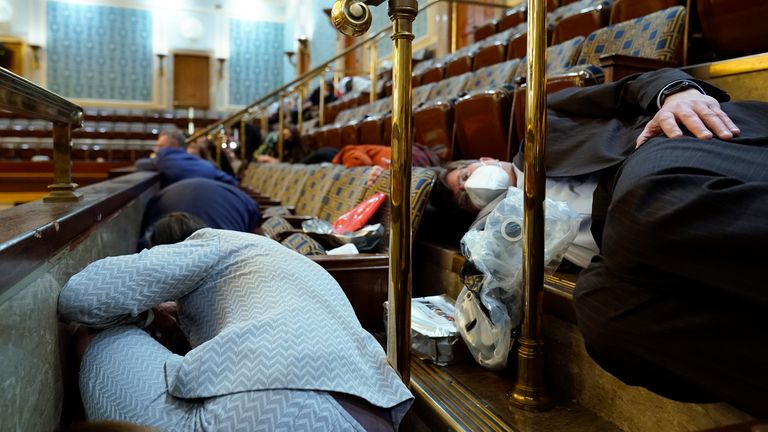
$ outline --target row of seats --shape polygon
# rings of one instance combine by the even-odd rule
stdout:
[[[126,109],[112,108],[95,108],[89,107],[84,109],[85,118],[92,121],[142,123],[182,123],[186,125],[190,118],[188,109],[163,110]],[[194,110],[193,116],[193,120],[204,123],[214,121],[227,117],[230,113],[214,110]],[[23,114],[10,112],[0,111],[0,119],[4,118],[13,119],[21,119],[26,118]]]
[[[692,5],[691,28],[699,31],[712,55],[707,61],[764,52],[768,49],[768,29],[763,24],[763,18],[768,12],[768,4],[762,0],[698,0],[694,1],[672,0],[612,0],[609,8],[593,7],[581,1],[564,0],[558,5],[556,1],[550,0],[548,4],[548,22],[551,40],[553,44],[572,37],[584,29],[601,25],[606,22],[611,25],[631,20],[650,13],[678,5]],[[526,2],[518,6],[508,10],[498,19],[475,28],[473,35],[475,42],[514,27],[526,21],[527,17]],[[698,37],[698,33],[690,36]]]
[[[83,145],[74,145],[71,154],[73,160],[90,161],[133,162],[138,159],[151,156],[152,151],[151,147],[119,148],[114,148],[110,146],[103,146],[95,145],[91,146]],[[17,160],[28,161],[37,156],[47,157],[49,160],[53,160],[53,149],[50,147],[34,147],[24,144],[17,146],[0,146],[0,160]]]
[[[269,164],[251,163],[247,168],[240,183],[257,201],[268,197],[272,204],[281,204],[280,208],[262,205],[265,216],[276,215],[266,219],[261,226],[264,234],[305,255],[325,255],[325,248],[310,236],[297,231],[297,223],[313,217],[332,222],[359,203],[377,192],[389,193],[390,171],[384,172],[369,185],[370,167],[346,168],[340,165],[328,164],[309,165],[297,164]],[[435,171],[425,168],[413,168],[411,188],[411,210],[412,226],[415,233],[424,210],[435,179]],[[389,226],[389,208],[386,203],[379,211],[376,221],[381,222],[385,227]],[[377,247],[376,252],[386,252],[388,235]]]
[[[523,87],[527,70],[527,62],[524,58],[509,60],[459,75],[448,77],[433,83],[425,83],[413,89],[413,110],[414,140],[433,149],[444,160],[489,156],[507,160],[516,152],[518,140],[509,138],[513,132],[511,109],[515,100],[520,102],[525,98],[515,96]],[[672,66],[680,51],[685,18],[685,8],[677,6],[635,19],[600,29],[585,37],[579,36],[547,49],[547,73],[552,82],[566,81],[571,85],[585,85],[602,81],[607,74],[611,80],[636,70],[626,67],[619,74],[615,67],[603,69],[601,57],[609,54],[628,56],[632,59],[642,58],[643,63],[632,67],[654,68],[663,65]],[[351,144],[389,144],[391,124],[390,100],[386,98],[373,103],[347,109],[341,112],[333,123],[307,132],[302,136],[308,147],[339,147]],[[514,117],[525,114],[516,108]]]
[[[412,82],[414,87],[431,83],[480,69],[506,60],[519,59],[526,55],[527,29],[525,4],[508,11],[501,20],[489,23],[480,30],[475,42],[443,57],[424,60],[414,64]],[[617,24],[679,4],[679,0],[655,0],[639,2],[635,0],[580,0],[572,2],[566,2],[558,7],[556,2],[549,2],[550,10],[547,16],[549,45],[557,45],[579,36],[588,36],[610,24]],[[339,122],[334,117],[344,110],[368,103],[369,99],[367,93],[351,95],[328,105],[324,114],[325,123]],[[382,71],[384,79],[377,80],[376,94],[381,97],[391,96],[391,71]],[[672,59],[679,64],[682,59],[682,50],[678,49],[679,57]]]

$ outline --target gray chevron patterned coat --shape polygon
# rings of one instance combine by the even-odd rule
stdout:
[[[360,428],[326,392],[331,391],[358,396],[377,406],[392,409],[393,423],[399,424],[413,397],[387,362],[381,346],[360,325],[350,305],[336,281],[317,264],[267,238],[251,234],[205,228],[198,231],[181,243],[157,246],[133,255],[111,257],[96,261],[71,278],[59,295],[59,311],[63,319],[110,330],[101,333],[89,348],[81,368],[81,389],[89,418],[113,418],[178,430],[229,430],[228,424],[239,425],[230,430],[355,430]],[[135,326],[124,326],[148,309],[168,300],[177,300],[181,326],[193,348],[185,357],[172,354]],[[220,412],[228,406],[234,413]],[[241,398],[236,402],[219,400]]]

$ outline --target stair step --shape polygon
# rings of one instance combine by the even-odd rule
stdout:
[[[531,413],[512,407],[508,401],[508,396],[514,387],[514,377],[510,377],[508,371],[491,372],[472,364],[466,364],[440,367],[415,358],[412,362],[412,389],[416,397],[414,408],[416,415],[434,430],[473,431],[495,431],[535,432],[539,431],[614,432],[620,429],[587,410],[569,401],[563,401],[557,404],[553,410],[541,413]]]

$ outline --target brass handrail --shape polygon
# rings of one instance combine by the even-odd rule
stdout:
[[[0,109],[26,115],[33,118],[51,121],[53,126],[54,173],[53,184],[49,186],[51,193],[44,198],[44,202],[70,202],[79,200],[83,197],[75,192],[77,185],[72,182],[71,163],[71,142],[72,130],[82,127],[84,114],[83,108],[48,90],[5,69],[0,68]]]
[[[44,88],[3,68],[0,68],[0,109],[27,115],[34,118],[51,121],[55,123],[76,125],[78,127],[82,126],[83,108]]]
[[[544,205],[545,183],[544,146],[546,130],[546,47],[547,36],[545,0],[528,0],[527,80],[526,99],[524,202],[524,235],[522,272],[523,282],[523,314],[517,361],[517,382],[510,398],[512,405],[525,410],[540,411],[551,408],[552,403],[547,394],[544,379],[543,302],[544,254]]]
[[[277,96],[282,92],[290,93],[290,89],[298,87],[306,82],[324,74],[328,65],[343,57],[359,48],[380,38],[392,31],[392,26],[386,26],[376,31],[366,38],[346,49],[345,50],[290,82],[281,86],[225,119],[216,122],[199,132],[194,134],[187,139],[187,143],[191,143],[199,138],[207,135],[218,128],[222,127],[226,128],[236,123],[253,109]],[[505,3],[485,3],[475,0],[434,0],[417,9],[419,13],[437,4],[445,2],[480,6],[496,8],[511,8]]]

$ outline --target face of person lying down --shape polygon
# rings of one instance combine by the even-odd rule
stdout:
[[[461,208],[470,211],[479,211],[489,201],[488,198],[495,193],[484,194],[478,193],[477,190],[482,190],[488,185],[480,183],[494,182],[496,190],[502,190],[499,183],[505,183],[504,188],[516,185],[516,177],[511,163],[491,158],[482,158],[478,161],[451,171],[446,175],[446,181],[453,194],[456,201]],[[476,191],[469,190],[474,186]],[[482,175],[482,179],[477,175]],[[506,174],[505,178],[502,173]]]

